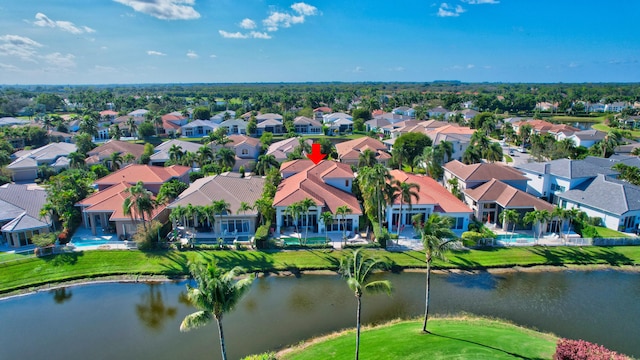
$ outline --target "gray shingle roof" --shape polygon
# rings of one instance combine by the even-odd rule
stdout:
[[[598,175],[595,179],[587,181],[576,188],[556,195],[561,199],[565,199],[607,212],[617,215],[621,215],[629,211],[640,210],[640,187],[602,175]]]
[[[11,213],[18,216],[23,213],[27,215],[34,220],[45,224],[50,222],[48,217],[40,218],[40,212],[46,201],[46,192],[41,188],[28,185],[7,184],[0,186],[0,207],[5,203],[9,204],[13,207],[2,207],[1,213],[7,215]],[[32,220],[22,219],[22,225],[36,223]],[[20,214],[17,214],[17,209],[21,209]],[[45,226],[40,224],[38,227]],[[18,226],[14,224],[13,226]]]
[[[583,160],[558,159],[552,161],[540,163],[528,163],[514,167],[527,173],[544,174],[545,172],[545,166],[549,164],[549,174],[566,179],[574,179],[595,177],[599,174],[607,174],[605,175],[618,174],[615,171],[599,166],[587,161]]]
[[[21,231],[40,228],[48,227],[48,224],[25,213],[23,213],[2,227],[1,231],[12,232]]]

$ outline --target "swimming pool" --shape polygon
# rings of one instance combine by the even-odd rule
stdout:
[[[532,243],[532,244],[535,242],[535,238],[531,235],[527,234],[502,234],[496,236],[496,240],[503,243],[510,244],[525,244]]]
[[[77,247],[96,246],[102,245],[115,242],[115,241],[103,239],[80,238],[79,238],[75,238],[69,243]]]

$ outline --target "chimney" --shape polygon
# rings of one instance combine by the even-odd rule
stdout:
[[[550,169],[551,165],[550,163],[545,163],[544,168],[544,174],[548,174],[550,173]]]

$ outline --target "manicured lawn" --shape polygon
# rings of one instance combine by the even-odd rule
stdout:
[[[470,319],[430,319],[428,328],[431,333],[427,334],[421,332],[422,325],[421,321],[407,321],[368,329],[361,333],[360,357],[364,359],[530,359],[550,359],[555,351],[557,337],[493,320],[474,318]],[[290,353],[284,355],[282,359],[304,360],[309,359],[353,359],[355,348],[355,332],[351,330],[337,336],[331,336],[326,340],[313,343],[306,348],[295,349]]]
[[[504,155],[504,159],[506,163],[510,163],[513,162],[513,158],[511,156],[504,154],[503,157]]]
[[[601,227],[597,226],[598,227],[595,227],[600,237],[607,238],[608,238],[630,237],[629,236],[621,232],[616,231],[605,227]]]
[[[592,116],[586,117],[571,116],[555,115],[556,116],[551,116],[550,119],[560,122],[586,122],[601,123],[605,121],[606,115],[596,116],[597,117]]]
[[[238,265],[244,267],[248,271],[267,271],[336,270],[342,255],[342,251],[328,250],[271,251],[168,251],[147,252],[135,251],[96,251],[76,252],[38,258],[31,257],[13,261],[0,262],[0,293],[56,282],[116,275],[150,275],[179,276],[188,275],[188,261],[217,261],[220,266],[228,268]],[[515,266],[554,265],[577,265],[600,264],[615,266],[640,264],[640,247],[628,246],[618,247],[538,247],[492,248],[485,250],[473,250],[448,253],[448,262],[434,261],[434,268],[451,268],[474,269],[499,268]],[[389,261],[395,269],[425,267],[425,253],[420,251],[390,252],[382,250],[375,250],[377,255]]]
[[[591,125],[593,129],[605,132],[608,132],[611,128],[608,126],[602,123],[598,124]],[[633,138],[636,139],[640,138],[640,130],[623,130],[630,132]]]

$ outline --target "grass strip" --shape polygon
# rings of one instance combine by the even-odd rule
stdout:
[[[550,359],[554,353],[557,340],[556,336],[535,331],[499,321],[480,318],[434,318],[429,321],[429,333],[421,333],[422,323],[416,320],[393,323],[367,329],[361,333],[360,357],[364,359],[512,359]],[[313,340],[298,347],[280,352],[282,359],[302,360],[311,359],[352,359],[355,349],[355,333],[353,329],[337,334],[330,335],[322,339]]]
[[[250,271],[276,272],[281,271],[336,270],[343,251],[319,249],[313,250],[279,251],[163,251],[145,252],[134,250],[117,250],[109,251],[99,250],[59,254],[37,258],[32,257],[0,263],[0,294],[50,283],[115,275],[161,275],[170,277],[187,275],[189,261],[216,261],[221,267],[228,268],[235,266],[241,266]],[[520,266],[553,265],[606,265],[615,266],[640,264],[640,247],[629,246],[607,247],[535,247],[494,248],[449,252],[448,262],[434,261],[434,268],[471,270]],[[425,267],[425,255],[423,251],[389,252],[382,250],[370,250],[378,251],[378,255],[388,260],[395,270]]]

